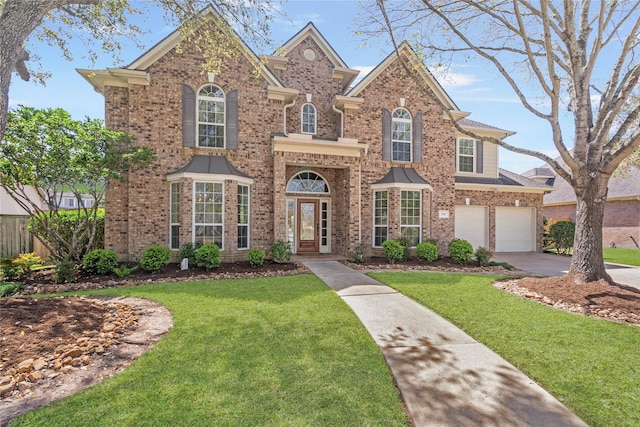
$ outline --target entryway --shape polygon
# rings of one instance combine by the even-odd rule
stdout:
[[[319,220],[319,199],[297,199],[297,206],[298,228],[299,234],[297,242],[297,252],[319,252],[319,246],[320,225]]]

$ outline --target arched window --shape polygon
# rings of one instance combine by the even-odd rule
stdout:
[[[302,134],[316,134],[316,127],[317,119],[316,108],[313,104],[307,103],[302,106]]]
[[[225,144],[225,94],[220,88],[214,85],[205,85],[199,90],[197,98],[198,114],[198,146],[205,147],[224,148]]]
[[[329,187],[323,178],[315,173],[306,171],[308,172],[302,172],[294,176],[289,182],[287,186],[287,192],[312,193],[318,193],[329,194]]]
[[[402,161],[411,162],[412,142],[412,121],[410,113],[405,108],[399,108],[394,110],[392,116],[392,130],[391,134],[392,144],[392,160],[397,161]]]

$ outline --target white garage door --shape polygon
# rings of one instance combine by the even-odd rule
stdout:
[[[495,219],[496,241],[495,248],[496,252],[526,252],[535,251],[535,221],[534,208],[514,207],[496,207]]]
[[[482,247],[488,248],[488,221],[487,208],[482,206],[455,206],[455,237],[469,241],[475,249]]]

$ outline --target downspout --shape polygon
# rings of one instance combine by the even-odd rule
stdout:
[[[288,136],[287,131],[287,127],[286,123],[287,119],[287,114],[286,111],[288,110],[286,109],[294,106],[296,102],[296,101],[295,97],[292,102],[289,104],[284,105],[283,110],[283,134],[286,136]]]
[[[336,108],[336,102],[332,103],[332,110],[336,112],[340,115],[340,138],[344,137],[344,112]]]
[[[358,181],[359,179],[358,185],[359,193],[358,198],[359,202],[359,206],[358,210],[359,214],[358,222],[359,236],[359,243],[362,244],[362,233],[361,229],[362,225],[362,183],[361,168],[361,164],[362,158],[360,158],[358,164],[359,168]]]

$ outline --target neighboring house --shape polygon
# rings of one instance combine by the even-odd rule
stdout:
[[[101,70],[78,70],[105,98],[106,126],[134,135],[137,143],[151,148],[158,157],[152,166],[130,174],[126,182],[111,182],[106,195],[105,247],[134,260],[149,245],[165,245],[176,253],[184,243],[196,241],[219,244],[224,260],[246,259],[246,249],[254,247],[268,249],[275,240],[290,241],[295,253],[329,253],[349,255],[360,242],[368,253],[380,253],[383,240],[404,236],[414,245],[428,238],[437,239],[442,252],[453,237],[465,238],[475,245],[502,251],[537,251],[542,245],[542,197],[551,187],[498,168],[498,146],[459,134],[440,105],[424,95],[402,68],[393,52],[359,83],[351,87],[359,71],[349,68],[311,22],[272,55],[256,56],[248,47],[215,75],[202,72],[203,57],[193,45],[185,42],[177,53],[181,35],[177,30],[126,67]],[[461,125],[482,135],[504,138],[513,133],[464,118],[470,113],[461,112],[405,42],[399,50],[421,69],[422,81]]]
[[[55,200],[50,200],[49,205],[51,207],[57,206],[60,209],[77,209],[78,207],[91,208],[95,205],[95,199],[92,195],[88,194],[81,194],[80,200],[77,195],[72,192],[65,192],[57,196]]]
[[[603,222],[603,245],[611,247],[636,247],[633,239],[640,244],[640,170],[632,166],[627,175],[610,178]],[[523,174],[533,179],[553,186],[558,190],[544,196],[544,215],[548,220],[550,224],[562,220],[576,220],[576,197],[573,189],[569,183],[559,176],[549,167],[531,169]]]
[[[32,234],[28,230],[29,213],[24,210],[6,191],[3,187],[0,186],[0,257],[14,257],[22,253],[32,252],[34,247]],[[38,200],[39,196],[36,190],[29,186],[26,191],[32,200]]]

